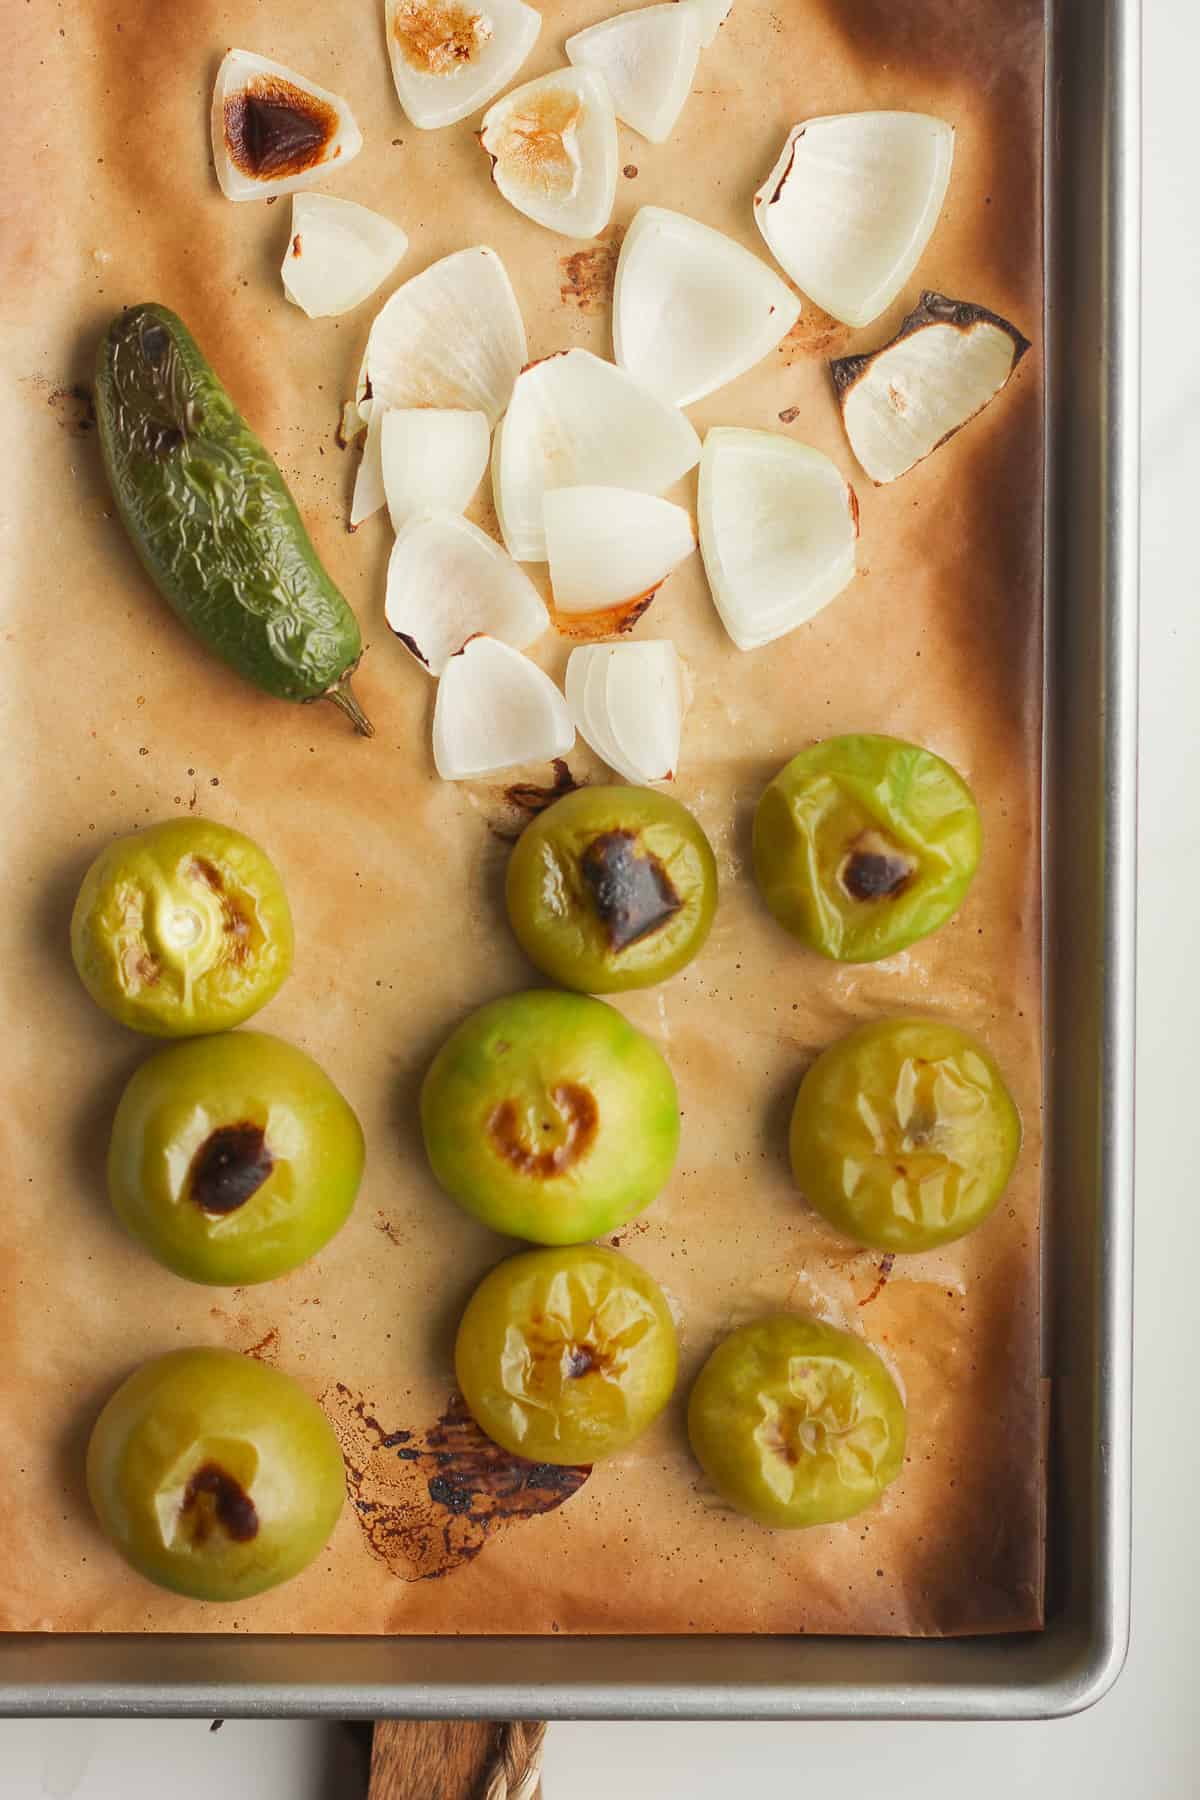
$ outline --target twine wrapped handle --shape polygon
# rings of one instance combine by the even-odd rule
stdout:
[[[374,1727],[368,1800],[538,1800],[546,1724],[542,1722],[432,1721],[378,1721]]]

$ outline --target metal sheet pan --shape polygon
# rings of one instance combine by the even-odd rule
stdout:
[[[1046,1369],[1052,1381],[1050,1586],[1047,1630],[1037,1636],[911,1641],[812,1639],[301,1639],[8,1637],[0,1641],[0,1714],[32,1714],[654,1717],[1031,1717],[1075,1712],[1100,1697],[1121,1669],[1128,1628],[1137,493],[1138,0],[1053,0],[1048,70],[1047,145],[1048,282],[1047,303],[1048,434],[1045,827],[1049,1180]]]

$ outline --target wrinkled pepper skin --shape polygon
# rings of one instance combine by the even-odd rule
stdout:
[[[99,346],[95,384],[95,406],[102,457],[121,518],[144,566],[181,622],[240,675],[274,697],[298,702],[329,698],[368,736],[372,729],[348,685],[363,651],[359,627],[351,609],[324,569],[274,459],[246,423],[181,320],[163,306],[141,303],[114,319]]]

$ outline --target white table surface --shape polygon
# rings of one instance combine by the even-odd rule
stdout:
[[[1200,210],[1196,124],[1200,18],[1191,0],[1146,0],[1144,287],[1144,393],[1138,1215],[1133,1639],[1127,1669],[1111,1694],[1082,1717],[1047,1724],[559,1725],[548,1734],[546,1800],[603,1800],[682,1795],[707,1800],[734,1794],[885,1791],[891,1800],[961,1800],[963,1776],[969,1774],[972,1800],[1009,1800],[1016,1794],[1195,1800],[1200,1793],[1200,1708],[1194,1690],[1200,1656],[1200,1552],[1194,1518],[1200,1486],[1200,1416],[1195,1389],[1177,1382],[1199,1350],[1192,1265],[1200,1167],[1200,1114],[1195,1085],[1200,1062],[1200,573],[1188,534],[1200,508]],[[357,1745],[342,1729],[307,1723],[227,1723],[215,1734],[204,1722],[0,1721],[0,1796],[14,1800],[212,1800],[359,1800]]]

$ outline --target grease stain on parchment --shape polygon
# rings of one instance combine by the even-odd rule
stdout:
[[[553,779],[548,785],[525,782],[507,785],[494,794],[502,810],[499,817],[489,816],[486,821],[488,830],[504,842],[513,843],[519,838],[526,824],[561,798],[587,784],[573,774],[564,758],[555,758],[552,763]]]
[[[616,228],[607,239],[592,246],[560,257],[560,299],[564,305],[572,305],[585,314],[601,313],[611,305],[615,283],[615,277],[624,231]]]
[[[60,428],[72,437],[84,437],[97,427],[93,396],[85,385],[64,383],[51,388],[47,397],[48,403]],[[37,380],[36,385],[43,386],[42,382]]]
[[[367,1548],[397,1579],[412,1582],[442,1577],[477,1557],[492,1536],[519,1521],[553,1511],[578,1491],[590,1474],[590,1467],[532,1463],[511,1455],[482,1434],[457,1392],[433,1426],[413,1429],[385,1427],[365,1398],[339,1382],[322,1393],[321,1401],[339,1439],[346,1464],[348,1491]]]
[[[806,303],[804,309],[780,344],[786,366],[790,365],[802,357],[837,355],[850,338],[850,329],[828,313],[810,303]]]
[[[250,1314],[243,1312],[232,1312],[214,1304],[209,1310],[211,1318],[219,1324],[225,1333],[228,1347],[262,1362],[274,1364],[278,1361],[280,1346],[279,1327],[271,1326],[264,1333],[261,1322],[256,1322]]]

